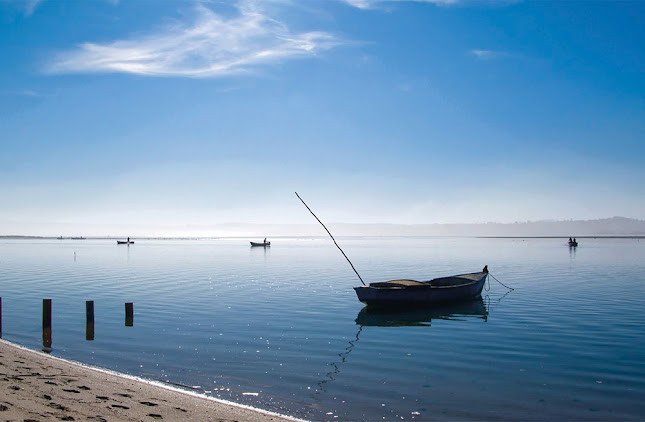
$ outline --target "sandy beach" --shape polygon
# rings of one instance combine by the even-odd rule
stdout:
[[[141,379],[67,361],[21,347],[0,339],[0,421],[42,421],[51,420],[74,421],[151,421],[155,420],[176,421],[236,421],[243,422],[266,421],[299,421],[297,419],[238,405],[154,383]]]

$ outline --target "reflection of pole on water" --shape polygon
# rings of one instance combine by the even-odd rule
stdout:
[[[315,395],[325,391],[324,385],[328,383],[335,380],[335,375],[340,373],[340,365],[346,362],[348,356],[359,340],[359,336],[362,330],[362,325],[359,325],[359,328],[356,334],[354,339],[349,341],[349,345],[345,349],[345,350],[337,355],[340,359],[340,361],[335,361],[329,364],[334,369],[326,374],[327,379],[322,380],[318,382],[318,388],[314,394]]]

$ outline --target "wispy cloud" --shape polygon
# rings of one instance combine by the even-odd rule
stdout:
[[[361,9],[374,9],[385,4],[398,3],[428,3],[441,6],[458,5],[466,6],[471,5],[481,6],[482,5],[496,6],[503,5],[510,5],[524,1],[522,0],[338,0],[340,1],[354,7]]]
[[[364,9],[371,9],[375,8],[379,4],[399,2],[399,3],[406,2],[431,3],[441,5],[446,5],[457,4],[462,0],[341,0],[341,1],[350,5],[357,8]]]
[[[10,91],[0,91],[0,95],[4,96],[8,96],[25,97],[37,98],[43,96],[38,92],[33,90],[25,89],[26,90]]]
[[[14,4],[17,8],[23,12],[26,17],[32,16],[37,8],[44,0],[0,0],[0,1],[5,3]]]
[[[468,53],[480,60],[491,60],[504,57],[509,57],[510,55],[509,53],[501,51],[490,50],[480,49],[473,49]]]
[[[236,5],[239,13],[233,17],[225,17],[199,3],[195,8],[195,17],[192,23],[177,22],[156,32],[141,36],[102,44],[89,42],[81,44],[77,49],[59,54],[45,70],[52,73],[126,73],[155,76],[216,77],[248,73],[263,65],[281,62],[294,58],[315,56],[318,52],[338,46],[342,42],[330,33],[316,31],[299,33],[294,33],[283,23],[266,15],[251,1],[242,1]]]
[[[24,15],[27,17],[33,15],[36,10],[41,4],[45,2],[45,0],[0,0],[0,2],[12,2],[18,4],[24,5]],[[120,0],[104,0],[114,5],[118,4]]]
[[[43,2],[45,0],[27,0],[26,2],[26,6],[25,15],[28,16],[32,15],[39,4]]]

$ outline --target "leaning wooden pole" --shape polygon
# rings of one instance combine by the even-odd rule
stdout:
[[[347,256],[337,243],[333,236],[330,232],[322,222],[313,212],[300,196],[299,196],[296,191],[295,193],[298,198],[314,217],[323,227],[327,232],[333,241],[336,246],[341,252],[348,262],[364,286],[366,285],[365,283],[351,262]]]

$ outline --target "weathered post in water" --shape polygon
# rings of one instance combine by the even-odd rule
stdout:
[[[133,326],[133,304],[132,302],[128,302],[126,303],[125,304],[125,326],[129,327]]]
[[[43,347],[50,348],[52,344],[52,329],[51,325],[52,319],[51,320],[52,306],[52,299],[43,299],[42,322],[42,327]]]
[[[90,341],[94,340],[94,301],[86,301],[86,340]]]

